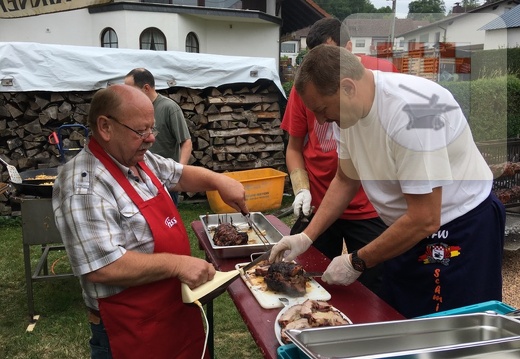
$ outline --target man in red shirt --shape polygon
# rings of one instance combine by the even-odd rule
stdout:
[[[292,87],[281,126],[289,135],[286,157],[286,161],[295,197],[293,204],[295,216],[312,216],[311,208],[318,209],[329,185],[336,173],[338,158],[333,130],[334,124],[326,122],[322,126],[317,122],[313,113],[306,108],[296,90]],[[382,233],[387,228],[369,201],[362,187],[339,219],[312,244],[330,259],[342,254],[344,240],[349,252],[359,249]],[[351,52],[352,46],[346,25],[336,18],[326,18],[318,21],[311,27],[307,39],[308,50],[323,43],[344,47]],[[380,265],[365,271],[358,280],[378,295],[381,280]],[[391,72],[397,72],[396,67],[389,61],[363,55],[359,59],[366,68]],[[305,228],[296,223],[291,233],[300,232]]]

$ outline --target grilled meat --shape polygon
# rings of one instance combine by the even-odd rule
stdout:
[[[223,223],[218,225],[215,231],[213,238],[214,243],[219,246],[245,245],[248,241],[248,234],[245,232],[239,232],[235,226],[229,223]]]
[[[278,323],[281,329],[281,340],[285,343],[291,342],[290,341],[285,332],[289,329],[298,329],[331,326],[351,324],[339,312],[326,302],[307,299],[304,303],[294,305],[288,308],[278,319]]]
[[[303,275],[304,272],[302,267],[296,263],[286,262],[278,262],[270,265],[266,275],[264,277],[264,281],[269,289],[276,292],[284,293],[291,296],[305,296],[307,279]]]

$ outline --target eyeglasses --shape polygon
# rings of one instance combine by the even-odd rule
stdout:
[[[148,130],[143,132],[140,132],[122,123],[114,117],[113,116],[107,115],[106,117],[110,119],[123,126],[132,131],[136,134],[143,140],[147,138],[153,133],[154,137],[158,135],[159,132],[155,126]]]

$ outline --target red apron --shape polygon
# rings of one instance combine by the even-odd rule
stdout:
[[[128,288],[118,294],[98,300],[101,317],[108,335],[113,358],[153,358],[162,359],[181,358],[192,359],[202,357],[205,335],[199,308],[184,304],[181,298],[181,283],[176,277],[144,285]],[[154,253],[173,253],[183,255],[190,255],[190,248],[188,236],[180,216],[170,197],[158,179],[142,161],[138,164],[151,179],[158,190],[158,195],[150,200],[144,201],[138,194],[121,170],[101,147],[93,137],[89,143],[90,150],[104,165],[118,183],[137,206],[149,225],[154,239]]]

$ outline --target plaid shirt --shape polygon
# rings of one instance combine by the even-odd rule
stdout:
[[[154,244],[150,228],[138,208],[100,161],[85,147],[79,154],[63,166],[54,185],[52,199],[56,223],[67,252],[74,275],[79,276],[85,302],[89,308],[98,309],[97,299],[114,295],[126,288],[88,282],[83,275],[103,267],[117,260],[128,250],[153,254]],[[184,166],[170,159],[163,158],[148,151],[145,156],[145,162],[167,188],[173,187],[179,180]],[[128,178],[140,196],[145,200],[153,198],[158,192],[150,179],[143,171],[139,170],[144,181],[140,181],[131,170],[114,160],[123,173],[126,173]]]

